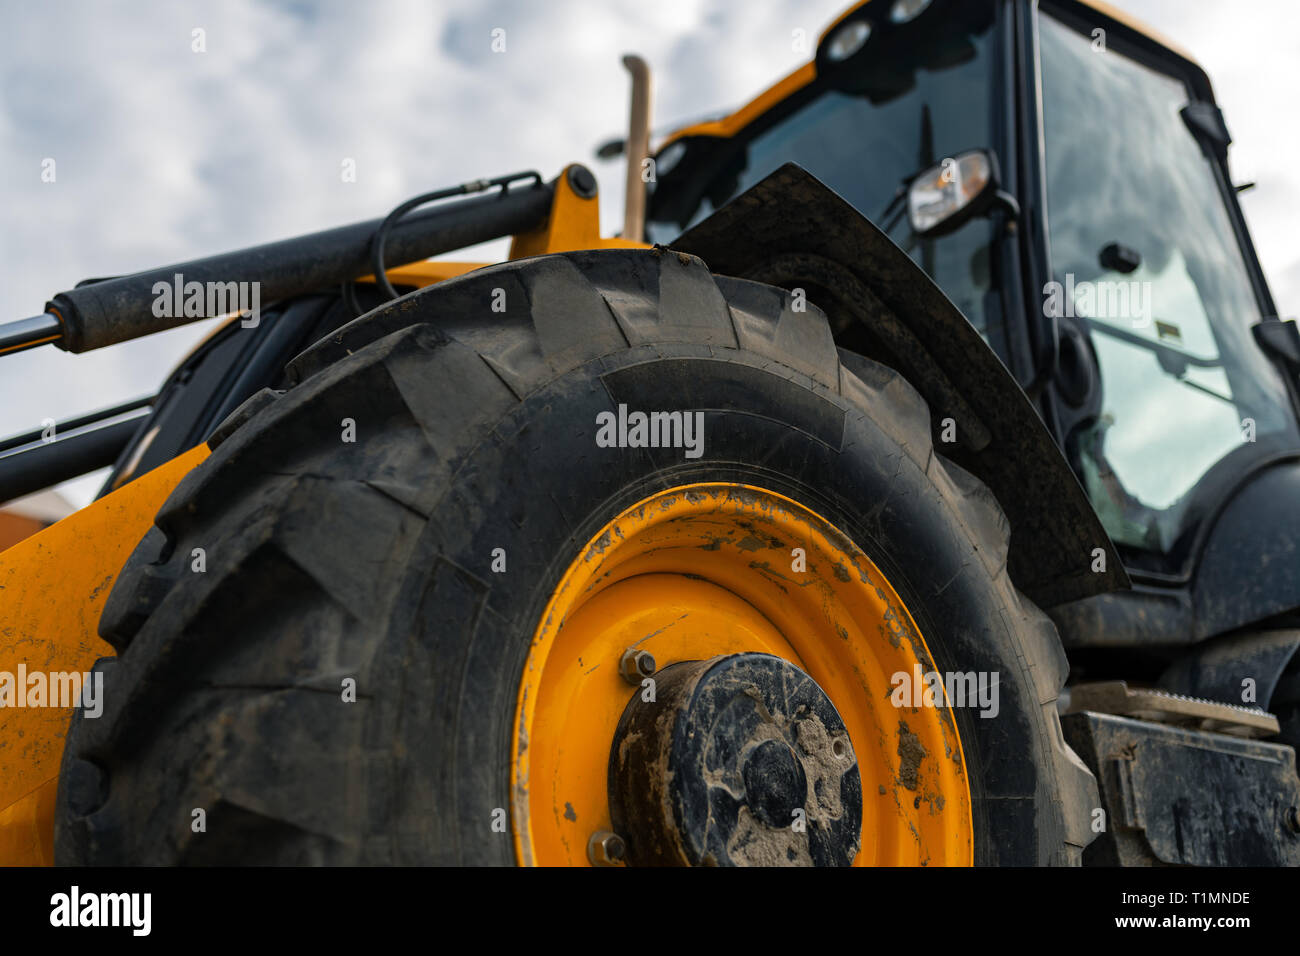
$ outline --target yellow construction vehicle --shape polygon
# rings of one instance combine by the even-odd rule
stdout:
[[[1228,134],[1203,70],[1115,9],[1079,0],[875,0],[854,5],[823,32],[812,60],[731,115],[676,131],[649,149],[649,70],[629,57],[634,87],[627,155],[628,196],[621,238],[600,237],[597,180],[585,166],[503,176],[417,196],[380,220],[78,286],[52,297],[40,314],[0,326],[0,352],[47,344],[79,353],[217,315],[230,315],[150,399],[0,442],[0,501],[112,464],[99,499],[0,552],[0,862],[95,864],[969,865],[1300,864],[1300,660],[1300,423],[1300,335],[1275,310],[1228,176]],[[451,263],[430,258],[511,235],[508,261]]]

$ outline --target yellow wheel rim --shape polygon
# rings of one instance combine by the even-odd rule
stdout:
[[[973,860],[970,797],[959,735],[949,707],[897,705],[896,675],[928,674],[935,669],[921,633],[892,585],[859,547],[821,515],[782,495],[749,485],[702,482],[654,494],[620,514],[591,539],[563,576],[537,627],[519,687],[510,784],[517,860],[526,865],[588,865],[587,842],[592,833],[612,828],[607,792],[610,749],[620,716],[637,690],[619,674],[619,661],[630,646],[651,652],[660,670],[669,664],[743,652],[764,652],[791,662],[812,677],[835,705],[849,733],[863,783],[862,834],[855,865],[969,865]]]

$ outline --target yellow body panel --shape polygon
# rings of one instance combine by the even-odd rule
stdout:
[[[389,280],[394,286],[405,285],[421,288],[468,273],[492,263],[478,262],[462,262],[425,260],[385,270]],[[373,276],[366,276],[356,280],[360,282],[373,282]]]
[[[554,201],[547,222],[540,229],[515,236],[510,249],[510,259],[568,251],[604,248],[652,248],[646,243],[618,238],[601,238],[598,197],[584,198],[575,193],[570,184],[567,169],[558,177]]]
[[[154,515],[182,478],[209,454],[202,444],[0,554],[0,671],[17,676],[21,664],[27,672],[87,672],[98,658],[115,654],[112,648],[97,636],[98,620],[119,570],[153,522]],[[53,810],[61,758],[71,707],[0,707],[0,865],[37,865],[53,862]]]

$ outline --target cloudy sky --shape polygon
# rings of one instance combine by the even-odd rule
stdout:
[[[124,273],[381,215],[409,195],[465,180],[534,167],[549,178],[569,161],[586,161],[600,176],[606,233],[621,223],[621,164],[595,162],[593,148],[625,127],[628,84],[619,55],[638,51],[656,70],[654,122],[657,129],[740,104],[805,59],[792,48],[796,29],[814,38],[848,0],[608,0],[364,2],[121,2],[0,0],[0,320],[37,314],[48,297],[85,277]],[[1291,0],[1118,0],[1118,4],[1193,53],[1211,75],[1236,143],[1231,154],[1234,179],[1259,182],[1242,200],[1279,308],[1287,316],[1300,314],[1300,248],[1291,234],[1300,216],[1300,185],[1289,167],[1300,150],[1300,128],[1293,122],[1300,57],[1300,16]],[[204,323],[76,357],[49,347],[0,359],[0,436],[153,392],[180,357],[209,330]],[[94,493],[94,479],[64,488],[81,505]],[[347,159],[356,161],[356,182],[342,182],[340,170]],[[57,179],[42,183],[42,162],[53,158]],[[492,52],[492,35],[504,29],[505,52]],[[195,52],[195,30],[201,30],[205,52]]]

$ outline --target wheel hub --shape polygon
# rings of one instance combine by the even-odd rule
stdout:
[[[627,862],[636,865],[850,865],[858,853],[862,818],[862,785],[857,761],[845,726],[831,700],[808,674],[789,662],[769,654],[741,653],[673,664],[657,674],[651,686],[635,693],[619,721],[609,759],[609,797],[614,829],[627,840]]]
[[[956,721],[946,707],[899,707],[887,691],[896,675],[936,669],[919,629],[888,577],[851,538],[815,510],[776,492],[753,485],[706,481],[663,490],[634,502],[587,538],[544,608],[521,676],[512,733],[511,817],[518,861],[525,865],[845,862],[861,865],[967,865],[972,859],[971,803]],[[692,764],[681,738],[691,733],[703,748]],[[702,705],[711,686],[723,701],[706,716]],[[709,679],[690,685],[673,686],[708,671]]]

